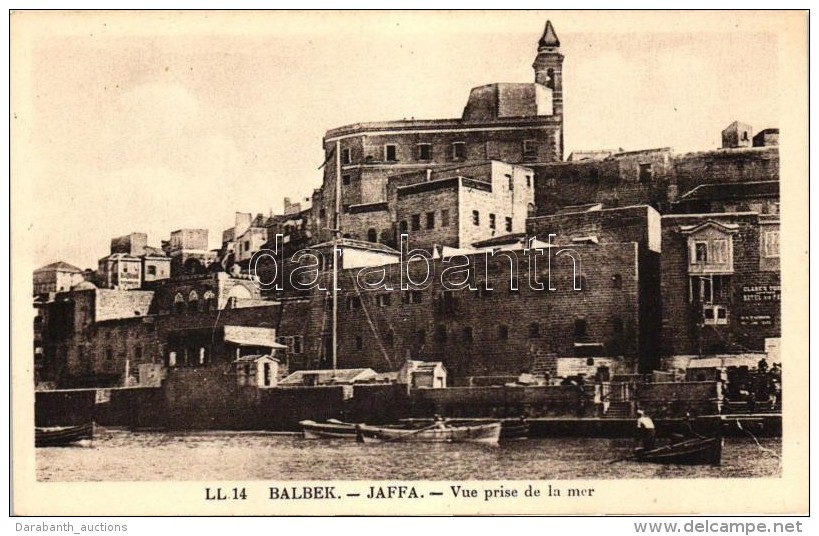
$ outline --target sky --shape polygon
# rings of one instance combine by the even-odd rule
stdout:
[[[321,183],[322,137],[328,129],[355,122],[415,118],[426,119],[460,117],[471,88],[491,82],[533,82],[532,64],[546,19],[552,20],[565,56],[563,73],[565,156],[577,149],[639,149],[670,146],[677,152],[713,149],[720,145],[720,131],[735,119],[753,125],[754,131],[776,126],[788,93],[779,80],[783,68],[782,43],[799,28],[800,20],[788,14],[743,12],[476,12],[217,12],[14,13],[11,20],[12,132],[12,216],[15,238],[23,238],[35,267],[62,259],[81,268],[96,268],[97,260],[107,254],[111,238],[137,231],[148,233],[149,244],[156,246],[176,228],[208,228],[211,248],[220,246],[221,231],[233,225],[234,212],[281,213],[283,197],[307,198]]]

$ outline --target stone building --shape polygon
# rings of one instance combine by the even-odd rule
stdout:
[[[60,261],[36,269],[33,273],[33,294],[35,295],[67,291],[84,280],[84,275],[83,270],[64,262]]]
[[[264,305],[259,289],[247,275],[230,275],[224,272],[216,272],[198,275],[183,275],[159,282],[151,287],[157,293],[153,304],[152,313],[159,315],[176,314],[174,315],[191,314],[203,311],[213,311],[257,306]]]
[[[171,276],[187,274],[200,274],[206,272],[208,267],[214,262],[218,260],[218,251],[208,250],[208,231],[204,229],[182,229],[172,232],[168,241],[163,241],[162,248],[165,254],[171,258]]]
[[[781,284],[779,254],[779,216],[752,212],[673,215],[662,216],[663,249],[661,265],[662,281],[662,338],[664,355],[705,355],[718,353],[763,352],[765,338],[779,337],[781,330]]]
[[[540,257],[535,250],[508,249],[488,254],[476,251],[458,257],[418,260],[368,269],[386,285],[380,290],[363,289],[355,283],[359,271],[343,269],[339,276],[337,366],[345,368],[367,367],[379,371],[397,370],[407,359],[442,362],[452,382],[461,384],[474,376],[518,376],[524,369],[556,374],[558,359],[592,360],[612,357],[627,371],[639,365],[651,367],[656,356],[656,330],[651,320],[659,315],[659,215],[649,207],[634,207],[590,215],[562,216],[551,222],[547,218],[530,223],[542,241],[541,229],[554,228],[559,232],[551,248],[545,247]],[[332,354],[332,292],[314,291],[310,297],[309,324],[304,355],[292,364],[298,368],[328,368]],[[444,280],[454,284],[465,281],[466,288],[443,287]],[[401,282],[411,281],[417,285],[401,291]],[[420,284],[429,272],[429,285]],[[572,216],[578,221],[572,228]]]
[[[171,274],[171,260],[161,248],[152,247],[147,245],[147,234],[136,232],[111,239],[110,255],[100,260],[98,274],[98,282],[102,287],[128,289],[141,287],[146,282],[151,282],[169,278]],[[139,287],[135,286],[136,281],[133,276],[137,271],[135,259],[139,259]]]
[[[36,304],[41,320],[42,363],[40,377],[44,381],[85,382],[89,385],[110,380],[103,376],[112,372],[104,367],[95,367],[97,360],[106,361],[107,353],[98,345],[98,326],[108,322],[131,321],[138,332],[143,319],[149,314],[154,292],[137,290],[99,289],[89,282],[82,282],[68,292],[58,293],[49,301]],[[118,339],[111,342],[112,356],[121,350],[112,345],[121,343]],[[147,342],[144,346],[146,352],[151,348]]]
[[[496,83],[474,88],[471,92],[462,116],[456,119],[408,120],[353,124],[329,130],[324,137],[325,162],[323,186],[313,197],[314,232],[319,233],[318,240],[329,240],[333,235],[327,228],[340,228],[341,232],[363,236],[368,228],[354,228],[358,218],[345,219],[351,207],[387,202],[387,181],[395,175],[456,164],[494,160],[530,166],[563,160],[563,131],[562,56],[559,41],[549,21],[539,42],[533,68],[535,72],[534,83]]]
[[[729,190],[742,197],[743,184],[779,181],[779,148],[772,142],[762,146],[753,146],[749,143],[719,149],[681,154],[676,154],[669,148],[622,152],[588,151],[573,153],[567,161],[535,166],[535,203],[538,215],[558,213],[563,207],[584,204],[599,203],[608,208],[638,204],[649,204],[665,215],[679,209],[675,205],[686,194],[703,185],[739,185]],[[767,129],[762,132],[776,132],[778,137],[778,129]],[[726,130],[736,131],[736,122]]]
[[[126,290],[139,289],[142,285],[142,260],[138,257],[123,253],[113,253],[100,259],[98,264],[99,284],[104,288]]]

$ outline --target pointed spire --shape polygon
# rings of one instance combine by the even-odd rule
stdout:
[[[547,20],[544,32],[539,42],[539,47],[559,47],[560,43],[550,20]]]

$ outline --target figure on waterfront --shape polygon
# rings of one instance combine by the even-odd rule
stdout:
[[[441,415],[437,414],[435,414],[434,419],[434,424],[438,429],[442,429],[442,430],[447,428],[445,421],[445,420]]]
[[[655,446],[655,437],[656,433],[655,426],[652,419],[642,410],[638,410],[637,413],[638,417],[637,422],[637,427],[638,439],[641,440],[643,448],[646,450],[652,450]]]

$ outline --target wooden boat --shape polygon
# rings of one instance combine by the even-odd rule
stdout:
[[[694,465],[720,465],[721,459],[723,440],[721,436],[706,438],[696,438],[677,443],[667,445],[649,450],[639,448],[635,450],[634,459],[639,462],[648,463]]]
[[[356,435],[355,424],[332,420],[320,423],[310,420],[303,420],[298,423],[302,428],[305,439],[347,438],[348,439],[355,439]]]
[[[94,422],[76,426],[40,428],[35,428],[35,447],[48,447],[67,446],[85,440],[91,440],[94,436]]]
[[[501,421],[502,426],[501,429],[500,440],[527,439],[529,435],[530,427],[529,422],[524,419],[506,419]],[[498,421],[488,418],[478,418],[474,419],[462,418],[450,418],[445,421],[447,425],[458,427],[462,426],[493,423]],[[409,427],[415,428],[429,426],[434,423],[434,419],[426,418],[409,418],[400,420]]]
[[[440,427],[436,424],[430,427],[415,429],[406,429],[360,425],[356,429],[358,435],[357,439],[366,443],[375,442],[391,442],[395,441],[420,442],[473,442],[493,444],[498,444],[501,432],[501,422],[467,426],[451,426],[445,425]]]

